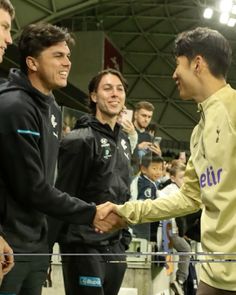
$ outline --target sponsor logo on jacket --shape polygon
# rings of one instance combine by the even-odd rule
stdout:
[[[219,170],[214,170],[212,166],[208,166],[210,167],[207,167],[206,171],[201,174],[199,179],[200,183],[200,187],[203,188],[207,186],[209,187],[217,185],[221,180],[221,176],[223,169],[221,168],[217,169]]]
[[[54,130],[58,124],[56,121],[56,118],[54,114],[52,114],[51,117],[51,123],[53,127]],[[58,137],[58,132],[57,132],[53,130],[53,134],[57,139]]]
[[[51,123],[54,129],[57,125],[56,119],[55,115],[52,114],[51,117]]]
[[[104,159],[107,159],[111,157],[112,156],[111,151],[111,149],[110,144],[106,138],[102,138],[100,141],[102,150],[102,155]]]
[[[147,188],[144,192],[144,196],[147,198],[152,198],[152,192],[151,188]]]
[[[101,279],[98,277],[81,276],[79,278],[79,284],[82,286],[96,287],[100,287],[102,286]]]
[[[127,148],[128,148],[127,143],[125,139],[121,139],[121,145],[124,151],[124,154],[127,159],[130,160],[130,156],[129,153],[125,152]]]

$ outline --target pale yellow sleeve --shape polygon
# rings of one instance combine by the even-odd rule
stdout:
[[[186,170],[184,179],[184,183],[179,192],[165,197],[161,197],[154,200],[149,199],[144,201],[134,201],[126,202],[125,204],[116,206],[117,212],[120,216],[124,217],[129,224],[135,224],[140,223],[151,222],[169,218],[174,217],[186,215],[196,211],[201,207],[201,198],[199,182],[198,178],[191,160],[191,157],[188,162]]]

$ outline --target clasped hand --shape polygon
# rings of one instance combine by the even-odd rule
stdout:
[[[120,229],[128,226],[125,220],[117,214],[116,209],[116,205],[110,202],[105,203],[97,206],[97,209],[95,217],[93,223],[94,226],[96,231],[101,233],[108,232]]]
[[[14,261],[13,252],[11,248],[5,240],[1,237],[0,238],[0,282],[5,274],[6,274],[11,270],[14,265]]]

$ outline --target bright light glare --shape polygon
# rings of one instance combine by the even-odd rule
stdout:
[[[236,16],[233,16],[233,14],[236,15],[236,0],[220,0],[219,6],[220,10],[216,9],[216,14],[218,15],[219,12],[219,22],[222,24],[229,25],[227,26],[232,27],[236,26]],[[204,18],[209,19],[211,19],[214,13],[215,13],[214,8],[208,7],[204,10],[203,14]]]
[[[232,4],[232,0],[221,0],[220,5],[220,10],[223,12],[229,12],[231,10],[233,2]]]
[[[236,23],[236,19],[232,18],[231,17],[228,21],[227,25],[230,27],[234,27]]]
[[[211,8],[207,8],[205,9],[203,14],[204,18],[209,19],[211,19],[213,14],[213,10]]]
[[[222,13],[220,16],[220,20],[219,18],[220,23],[225,24],[227,24],[229,19],[229,14],[227,13]]]
[[[231,9],[232,14],[236,14],[236,5],[233,5],[232,10]]]

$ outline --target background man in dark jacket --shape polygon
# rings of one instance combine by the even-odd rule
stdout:
[[[126,96],[127,84],[121,73],[112,69],[107,69],[97,74],[89,84],[90,105],[94,115],[86,115],[77,122],[76,129],[65,137],[62,142],[59,154],[57,187],[62,190],[72,195],[81,195],[86,202],[93,202],[97,204],[101,204],[109,200],[117,204],[122,204],[130,198],[129,186],[130,182],[130,164],[131,152],[128,137],[117,122],[117,118],[124,106]],[[76,294],[85,295],[91,294],[98,295],[116,295],[120,288],[126,268],[126,263],[113,263],[125,260],[124,252],[131,239],[130,233],[126,229],[104,234],[97,234],[88,226],[81,226],[65,224],[60,237],[60,244],[62,253],[85,253],[85,255],[73,256],[63,256],[63,269],[66,295]]]
[[[138,140],[136,148],[134,150],[132,160],[133,171],[134,175],[138,174],[142,157],[143,156],[149,151],[150,151],[160,156],[161,156],[161,152],[160,145],[156,143],[154,143],[153,138],[149,132],[147,131],[147,127],[148,127],[152,119],[153,115],[153,113],[155,109],[153,104],[147,101],[141,101],[134,105],[134,119],[133,123],[135,127],[135,129],[138,135]]]

